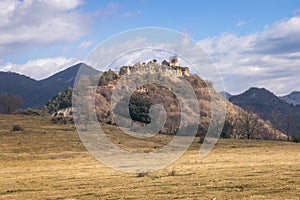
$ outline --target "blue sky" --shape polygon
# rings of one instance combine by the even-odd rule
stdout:
[[[109,37],[118,33],[129,29],[145,27],[160,27],[172,29],[189,35],[203,47],[216,63],[223,77],[226,90],[232,93],[242,92],[251,86],[264,87],[279,95],[288,93],[294,90],[300,90],[300,83],[297,77],[300,73],[300,14],[300,0],[278,0],[274,1],[268,0],[261,1],[255,0],[233,0],[223,1],[219,0],[177,1],[166,0],[162,1],[152,0],[98,1],[80,0],[26,0],[22,1],[14,0],[2,0],[0,4],[0,71],[13,71],[30,76],[37,79],[42,79],[70,66],[81,60],[98,44]]]

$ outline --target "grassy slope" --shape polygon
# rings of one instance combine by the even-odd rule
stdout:
[[[169,167],[160,171],[150,173],[144,177],[139,177],[135,174],[123,173],[106,167],[90,156],[81,143],[72,125],[55,125],[50,123],[50,118],[22,116],[0,116],[0,199],[184,199],[211,199],[215,197],[219,199],[299,199],[300,193],[300,144],[274,141],[242,140],[220,140],[214,150],[205,159],[201,160],[197,157],[201,145],[195,142],[183,156]],[[122,147],[129,149],[140,140],[134,140],[128,141],[128,137],[121,134],[117,128],[105,125],[106,129],[110,131],[109,137]],[[152,148],[155,142],[162,143],[166,136],[160,136],[144,143],[143,148]],[[18,124],[25,129],[21,132],[11,132],[12,124]],[[173,170],[175,175],[170,175]]]

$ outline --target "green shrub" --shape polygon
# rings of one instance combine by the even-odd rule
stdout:
[[[107,85],[109,82],[117,79],[117,75],[114,71],[110,70],[106,71],[105,71],[100,78],[98,85],[101,86]]]
[[[126,96],[119,102],[118,103],[114,109],[114,113],[123,117],[130,119],[130,118],[134,121],[136,121],[144,123],[150,123],[151,121],[151,119],[149,115],[149,110],[152,104],[150,101],[140,96],[136,95],[131,95],[133,96]],[[129,115],[131,116],[126,115],[128,114],[125,109],[127,109],[128,105],[126,105],[128,101],[129,98]]]

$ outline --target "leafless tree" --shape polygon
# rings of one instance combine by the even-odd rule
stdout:
[[[291,124],[291,117],[289,113],[286,117],[286,128],[287,140],[288,142],[290,138],[289,134],[290,136]]]
[[[249,111],[244,111],[241,109],[240,109],[238,114],[233,121],[235,131],[234,132],[235,138],[245,138],[250,139],[254,138],[257,133],[256,133],[258,130],[259,121],[259,117],[255,114]]]
[[[1,94],[0,95],[0,112],[4,114],[11,114],[18,110],[23,103],[23,102],[20,96],[15,95],[11,94],[3,93]]]
[[[274,138],[275,137],[274,139],[276,139],[277,129],[278,129],[279,115],[276,111],[272,111],[272,114],[271,114],[273,121]]]
[[[248,138],[246,139],[250,139],[254,137],[256,129],[258,124],[258,120],[259,120],[258,116],[253,113],[249,111],[245,111],[243,114],[243,119],[244,135]]]
[[[239,120],[240,120],[238,116],[239,115],[228,115],[227,114],[226,119],[224,126],[226,125],[226,121],[228,121],[231,125],[226,127],[226,131],[229,132],[226,134],[230,135],[230,137],[236,138],[236,130],[238,126]]]

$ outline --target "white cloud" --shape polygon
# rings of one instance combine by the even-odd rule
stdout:
[[[92,66],[101,71],[117,68],[124,65],[131,65],[139,61],[142,62],[146,62],[153,59],[157,59],[160,63],[163,59],[167,59],[171,56],[177,55],[180,59],[180,63],[181,65],[190,67],[190,71],[193,73],[199,73],[203,79],[214,80],[214,85],[218,90],[223,89],[222,81],[220,80],[219,75],[208,56],[205,53],[200,46],[196,44],[177,32],[174,32],[166,29],[152,28],[145,28],[143,29],[138,29],[131,31],[125,32],[113,38],[111,38],[101,45],[96,48],[88,57],[86,61],[88,65]]]
[[[92,12],[87,13],[80,10],[80,6],[82,5],[84,0],[25,0],[21,1],[17,0],[0,0],[0,58],[14,53],[20,49],[34,46],[49,45],[60,43],[66,43],[75,41],[79,39],[90,31],[96,18],[106,17],[115,13],[118,9],[119,5],[116,3],[110,3],[105,7]]]
[[[93,42],[91,41],[85,41],[81,42],[78,46],[79,49],[85,49],[91,46],[92,44],[93,46]]]
[[[11,71],[27,75],[33,78],[39,79],[47,77],[78,62],[76,58],[67,58],[61,57],[34,59],[22,64],[18,64],[6,61],[6,56],[17,53],[20,49],[25,52],[32,47],[51,47],[51,45],[74,42],[78,40],[90,31],[94,22],[97,18],[101,18],[109,16],[115,13],[119,9],[119,4],[115,3],[108,3],[106,7],[102,8],[97,8],[93,11],[88,13],[81,10],[80,7],[84,2],[84,0],[22,0],[0,0],[0,71]],[[92,41],[83,41],[77,48],[87,48],[92,45]]]
[[[292,18],[279,21],[267,27],[260,33],[240,36],[230,33],[224,33],[218,36],[199,41],[200,44],[212,58],[217,65],[225,84],[225,89],[234,94],[239,93],[253,86],[260,87],[264,87],[279,95],[286,94],[294,90],[299,90],[300,82],[299,76],[300,72],[300,17],[294,17]],[[213,80],[218,80],[214,71],[206,67],[206,63],[209,65],[204,54],[202,55],[197,47],[192,48],[188,41],[183,40],[170,44],[171,39],[165,35],[160,35],[161,31],[155,32],[143,32],[141,29],[141,36],[137,37],[133,40],[112,40],[109,44],[98,49],[91,55],[88,64],[95,67],[101,67],[106,66],[111,63],[117,67],[122,64],[131,64],[135,62],[149,60],[153,58],[160,60],[166,55],[160,53],[149,51],[141,51],[137,53],[127,54],[120,58],[119,56],[132,49],[137,49],[149,46],[150,42],[146,38],[151,38],[155,37],[158,40],[151,46],[161,49],[173,49],[175,53],[180,52],[192,59],[189,61],[197,65],[201,71],[200,73],[210,75],[203,78]],[[99,59],[99,55],[103,55],[101,58],[101,65],[97,64],[97,59]],[[118,61],[110,59],[119,57]],[[216,84],[221,85],[221,83]]]
[[[267,27],[260,33],[241,36],[228,33],[224,33],[216,37],[205,39],[199,42],[199,43],[215,61],[224,79],[225,85],[229,92],[238,93],[252,86],[264,87],[278,94],[286,94],[294,90],[299,90],[300,84],[299,76],[300,72],[300,17],[292,17],[292,18],[279,21]]]
[[[18,64],[10,62],[8,62],[0,67],[1,72],[2,71],[8,71],[15,72],[20,74],[24,74],[30,77],[38,80],[46,78],[54,74],[71,66],[80,62],[80,60],[74,58],[56,57],[54,58],[45,58],[30,60],[27,62],[23,64]]]

